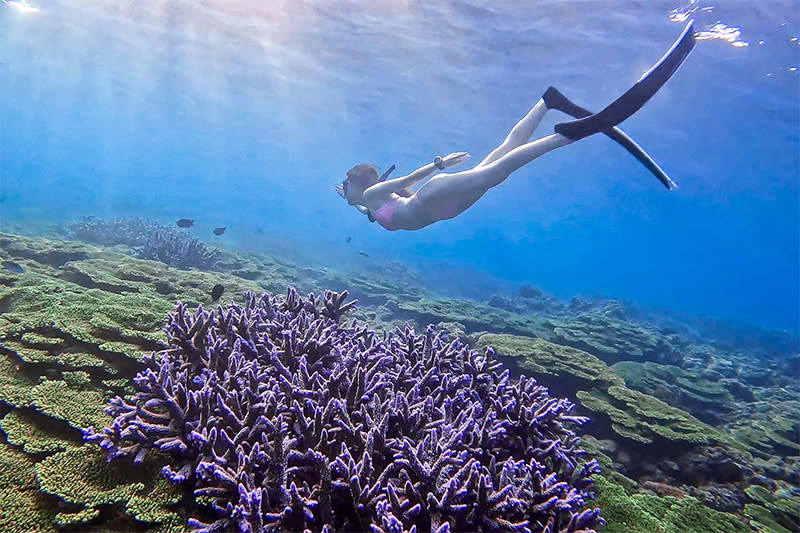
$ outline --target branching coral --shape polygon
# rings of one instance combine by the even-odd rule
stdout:
[[[132,247],[141,246],[146,242],[148,235],[165,228],[162,224],[142,218],[121,218],[105,219],[92,216],[83,217],[81,221],[72,223],[67,226],[67,234],[72,238],[91,243],[109,246],[124,244]]]
[[[219,255],[219,251],[215,249],[210,249],[197,239],[191,238],[181,232],[170,230],[158,230],[148,236],[143,245],[136,250],[136,256],[142,259],[155,260],[182,269],[194,268],[205,269],[215,268]]]
[[[210,249],[201,242],[174,228],[141,218],[129,219],[103,219],[92,217],[84,217],[81,222],[70,224],[67,230],[69,235],[73,238],[96,244],[110,246],[122,244],[135,248],[136,256],[142,259],[156,260],[181,269],[195,268],[206,269],[215,267],[220,252],[215,249]]]
[[[180,302],[167,323],[168,348],[146,359],[147,368],[134,379],[138,393],[130,399],[115,398],[106,412],[115,417],[113,424],[97,433],[90,427],[84,437],[103,446],[112,458],[130,457],[139,463],[154,448],[173,458],[163,472],[172,482],[193,484],[195,498],[210,511],[190,519],[190,525],[201,531],[220,531],[236,524],[240,531],[314,531],[351,530],[383,532],[424,531],[591,531],[603,522],[597,509],[583,509],[592,496],[590,476],[598,470],[596,461],[583,461],[577,438],[568,426],[585,423],[586,418],[571,415],[573,403],[549,396],[546,389],[527,377],[513,383],[489,350],[483,356],[457,340],[447,343],[432,326],[420,334],[407,325],[384,337],[355,322],[346,327],[339,321],[355,302],[344,304],[348,292],[301,297],[291,288],[284,299],[248,294],[245,306],[193,311]]]

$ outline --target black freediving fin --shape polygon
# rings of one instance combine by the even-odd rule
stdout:
[[[679,38],[659,61],[647,72],[625,93],[601,111],[586,117],[567,122],[556,124],[554,130],[572,140],[578,140],[593,134],[607,130],[617,125],[627,119],[637,111],[666,83],[686,58],[693,48],[695,44],[693,21],[690,21]]]
[[[666,187],[671,190],[678,187],[675,183],[657,163],[632,139],[618,127],[613,127],[602,132],[623,147],[647,168]],[[577,119],[593,115],[590,111],[572,102],[558,90],[551,86],[545,92],[542,97],[548,109],[557,109]]]
[[[379,183],[385,181],[391,173],[395,170],[396,166],[393,164],[381,175],[378,181]]]

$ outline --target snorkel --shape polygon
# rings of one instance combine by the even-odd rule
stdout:
[[[393,164],[378,178],[378,183],[385,181],[394,170],[395,170],[396,166]]]

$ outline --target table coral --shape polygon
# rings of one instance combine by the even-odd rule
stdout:
[[[602,413],[609,417],[613,431],[619,436],[646,444],[657,442],[663,445],[667,443],[678,444],[705,443],[714,441],[727,443],[731,440],[712,427],[705,424],[680,409],[673,407],[654,397],[619,385],[614,385],[605,390],[593,389],[589,391],[578,391],[577,396],[583,406],[592,411]]]
[[[579,349],[529,337],[504,334],[492,334],[480,335],[477,345],[481,347],[492,347],[498,356],[503,357],[503,361],[512,363],[523,371],[538,377],[545,376],[562,386],[568,382],[574,382],[582,388],[597,386],[624,385],[624,380],[597,357]]]
[[[74,511],[63,511],[56,516],[56,524],[63,526],[88,522],[99,516],[102,510],[115,506],[124,506],[127,514],[140,522],[161,524],[166,526],[163,530],[182,531],[179,525],[182,519],[168,508],[180,501],[181,495],[177,487],[166,484],[160,474],[160,465],[152,460],[142,466],[120,463],[108,467],[101,451],[92,446],[84,445],[55,454],[36,464],[36,478],[42,491],[58,497]]]
[[[302,298],[291,288],[284,299],[249,294],[246,305],[208,311],[178,304],[166,327],[169,347],[146,359],[147,368],[134,379],[138,392],[132,399],[115,398],[107,410],[115,422],[99,432],[87,428],[84,438],[102,445],[112,458],[128,457],[139,463],[154,449],[173,457],[164,473],[171,481],[193,483],[198,502],[209,502],[209,512],[190,519],[190,525],[200,531],[218,531],[236,523],[241,531],[372,530],[377,532],[473,530],[524,531],[590,531],[603,523],[598,510],[583,509],[592,496],[590,476],[597,471],[596,461],[585,461],[576,436],[568,427],[587,421],[571,414],[572,402],[550,397],[546,389],[527,377],[513,382],[490,352],[483,356],[457,340],[446,344],[432,326],[418,334],[409,325],[382,336],[355,322],[345,327],[339,320],[353,304],[344,304],[347,293],[326,292],[324,299]]]
[[[660,497],[646,493],[629,491],[604,476],[596,476],[598,493],[597,502],[603,509],[604,515],[608,516],[608,525],[605,530],[609,533],[708,533],[712,532],[739,533],[746,533],[751,530],[735,515],[716,511],[705,506],[698,500],[692,497],[677,498],[672,496]]]
[[[36,477],[34,461],[21,452],[5,444],[0,444],[0,510],[0,531],[7,532],[28,532],[47,533],[57,531],[53,522],[58,511],[44,499],[39,491]]]
[[[601,312],[587,312],[568,319],[551,320],[547,322],[552,328],[554,338],[547,339],[558,343],[573,346],[593,354],[605,361],[611,363],[622,360],[648,360],[661,363],[675,364],[680,362],[682,355],[672,344],[670,340],[653,328],[618,319]]]

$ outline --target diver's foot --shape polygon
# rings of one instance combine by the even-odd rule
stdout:
[[[655,161],[631,138],[615,125],[602,132],[623,147],[645,166],[667,189],[671,190],[678,187],[675,183]],[[548,109],[555,109],[563,112],[577,119],[590,116],[592,112],[574,103],[551,85],[541,97]]]
[[[624,121],[641,108],[670,78],[692,50],[695,44],[693,22],[690,21],[679,38],[657,64],[652,68],[630,89],[600,112],[571,121],[555,124],[555,132],[563,135],[572,140],[577,140],[609,129]],[[555,90],[550,95],[551,101],[556,105],[563,105],[568,101],[562,94],[563,100],[558,98],[559,92]]]
[[[592,113],[584,108],[581,107],[571,101],[557,89],[555,87],[549,86],[542,96],[544,102],[548,109],[555,109],[563,112],[575,118],[581,118],[592,115]]]

